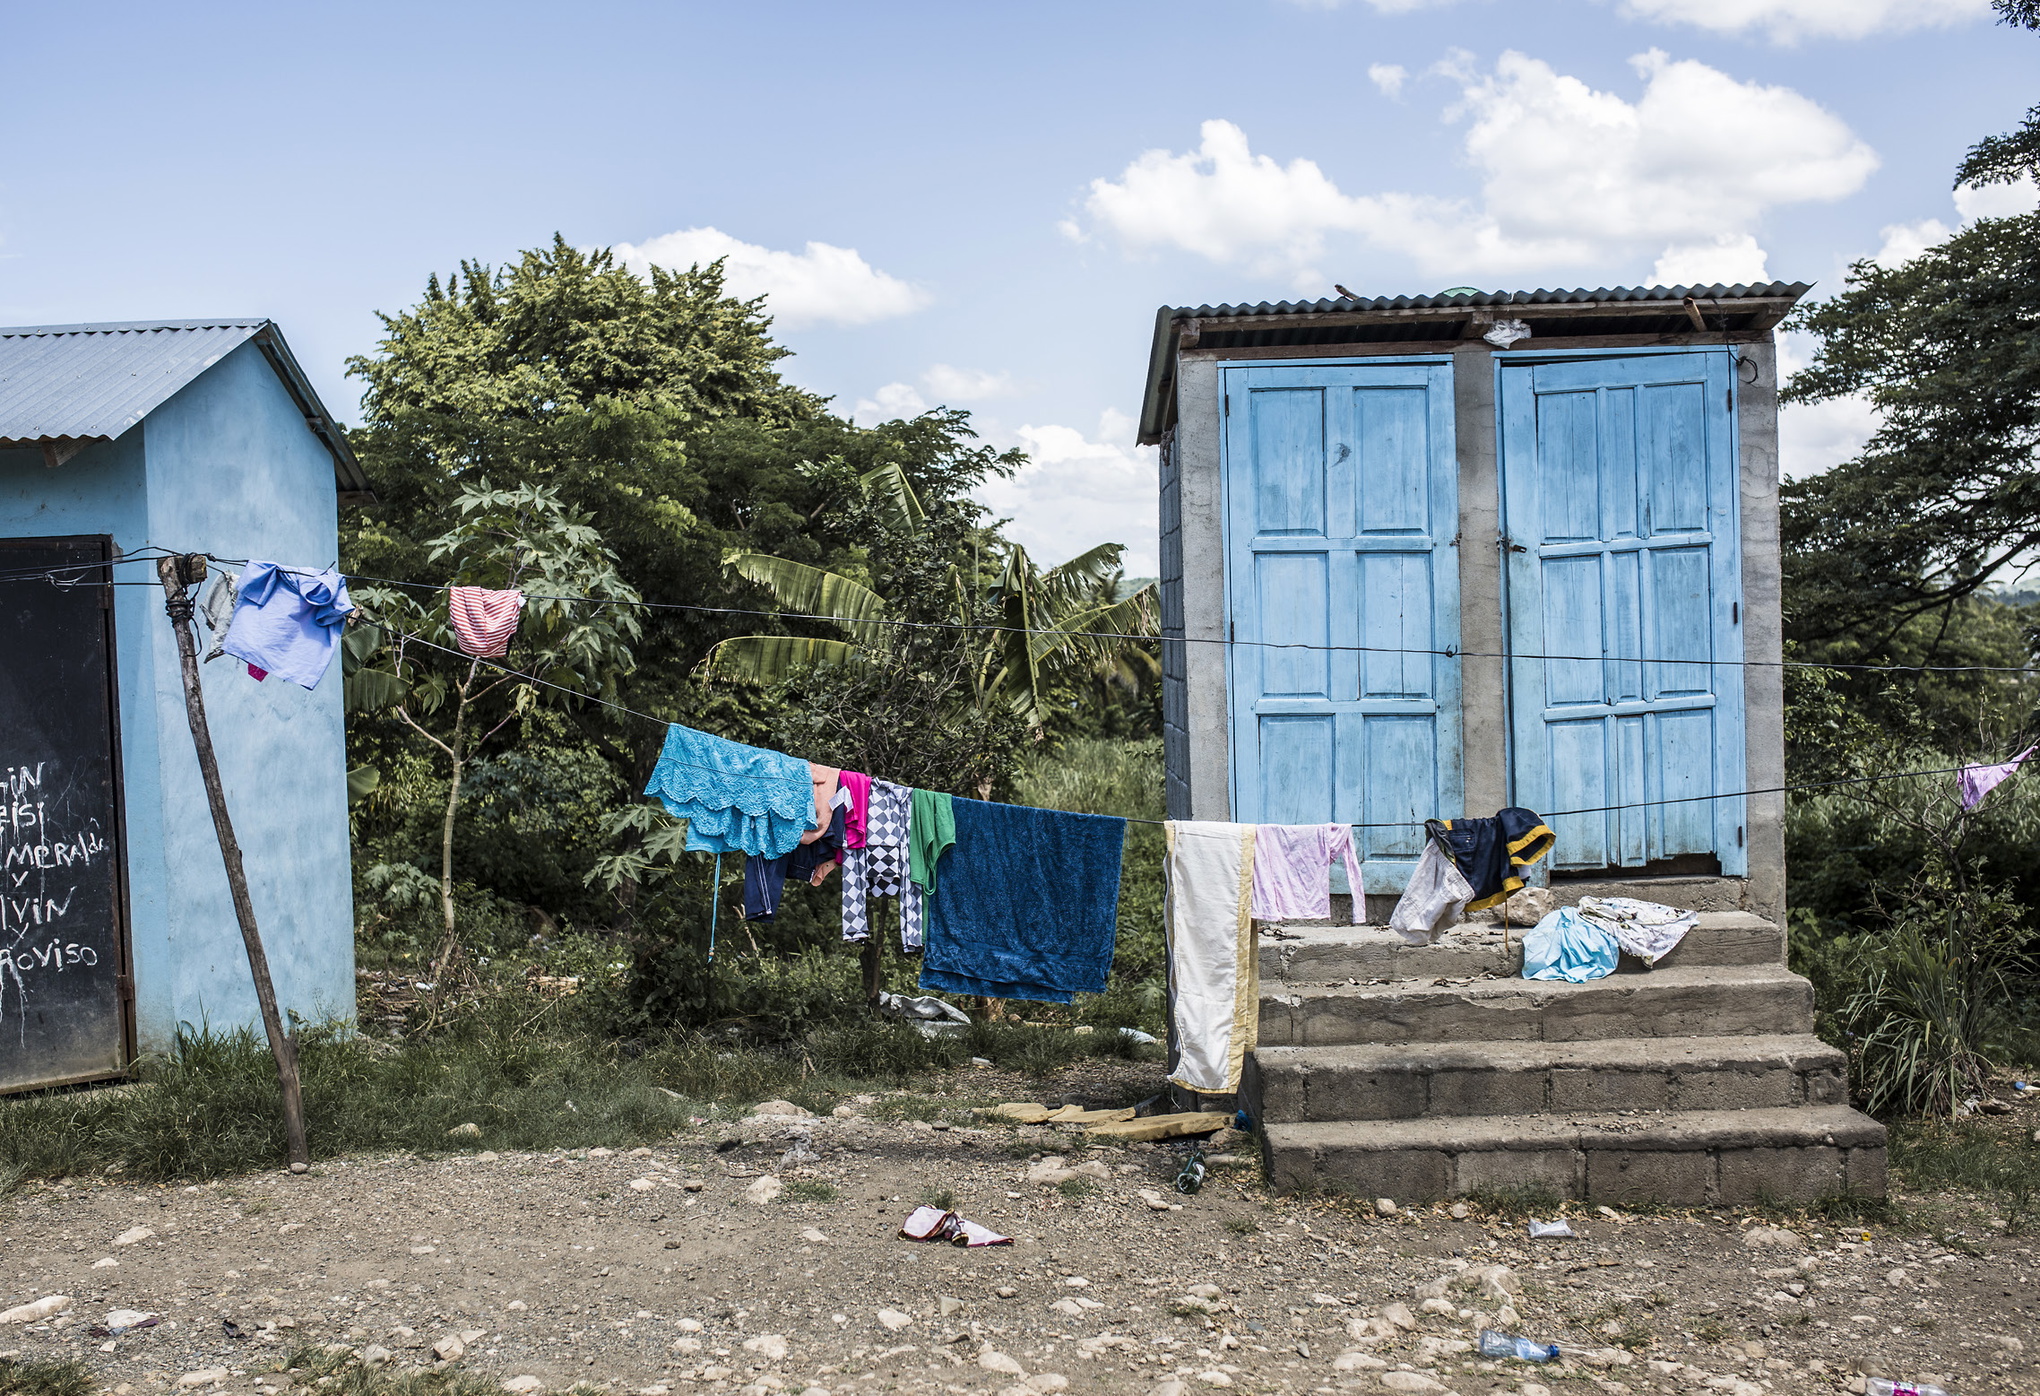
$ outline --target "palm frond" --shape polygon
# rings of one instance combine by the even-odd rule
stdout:
[[[766,554],[736,553],[725,559],[725,565],[750,580],[768,587],[784,610],[827,617],[864,643],[877,639],[882,627],[874,623],[884,615],[885,602],[876,592],[839,574]]]
[[[863,647],[850,642],[794,636],[754,635],[725,639],[710,650],[704,666],[711,677],[765,686],[780,682],[804,667],[821,667],[856,664],[863,658]]]

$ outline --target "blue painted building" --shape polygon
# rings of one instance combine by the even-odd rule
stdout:
[[[1169,811],[1174,818],[1357,825],[1372,920],[1382,920],[1422,849],[1421,819],[1487,815],[1509,804],[1551,813],[1559,837],[1547,873],[1577,892],[1626,892],[1706,908],[1783,915],[1782,795],[1783,764],[1774,328],[1808,286],[1766,285],[1485,293],[1163,309],[1157,317],[1140,438],[1161,448],[1164,725]]]
[[[180,1028],[260,1026],[252,984],[187,725],[178,656],[152,561],[129,557],[149,548],[326,567],[337,560],[337,509],[369,485],[272,322],[214,320],[0,329],[0,642],[35,663],[0,665],[0,752],[10,811],[0,822],[0,1090],[119,1074],[136,1053],[169,1050]],[[242,665],[223,659],[200,666],[207,711],[281,1007],[312,1021],[354,1014],[353,939],[342,693],[338,664],[314,692],[279,680],[256,682]]]

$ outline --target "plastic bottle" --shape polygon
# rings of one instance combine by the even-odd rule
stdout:
[[[1482,1331],[1479,1338],[1479,1351],[1482,1356],[1492,1358],[1515,1358],[1526,1361],[1541,1363],[1555,1360],[1559,1355],[1559,1346],[1538,1343],[1491,1329]]]
[[[1174,1179],[1174,1189],[1181,1194],[1188,1195],[1195,1194],[1200,1190],[1206,1175],[1206,1166],[1201,1152],[1193,1152]]]
[[[1866,1381],[1866,1396],[1953,1396],[1939,1384],[1929,1383],[1913,1384],[1880,1377],[1872,1377]]]

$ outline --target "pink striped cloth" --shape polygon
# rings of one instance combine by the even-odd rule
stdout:
[[[518,627],[525,596],[518,590],[494,590],[456,585],[450,589],[449,614],[461,650],[475,657],[501,657],[506,654],[509,642]]]

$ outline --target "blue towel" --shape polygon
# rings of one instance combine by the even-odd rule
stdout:
[[[744,745],[674,724],[669,725],[661,755],[644,793],[658,796],[670,815],[688,820],[687,851],[728,852],[774,858],[791,852],[815,822],[815,797],[808,764],[785,754]]]
[[[1112,964],[1125,820],[957,798],[954,802],[955,844],[942,856],[940,877],[928,900],[928,920],[920,984],[923,990],[1064,1003],[1076,992],[1103,993]]]
[[[225,653],[279,677],[314,690],[327,670],[339,644],[347,616],[355,610],[342,575],[335,571],[292,570],[267,561],[250,561],[239,576],[237,605],[221,647]]]

